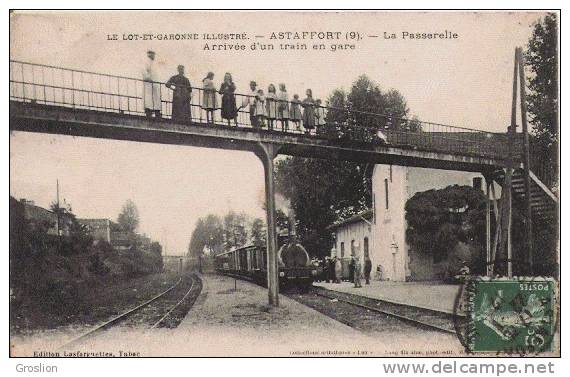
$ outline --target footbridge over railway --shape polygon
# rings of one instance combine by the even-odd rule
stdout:
[[[317,129],[308,132],[290,122],[288,129],[276,127],[272,129],[252,127],[248,107],[240,108],[235,125],[226,125],[217,115],[208,123],[204,111],[200,106],[204,90],[192,87],[191,117],[183,122],[172,120],[172,94],[163,83],[150,83],[160,88],[161,117],[148,117],[144,110],[144,86],[150,84],[138,79],[17,61],[10,61],[10,130],[54,134],[247,151],[255,153],[263,163],[265,175],[268,240],[268,283],[270,304],[278,305],[278,287],[276,241],[275,237],[273,163],[277,154],[382,164],[388,164],[476,172],[481,172],[489,183],[496,182],[513,190],[514,195],[528,201],[534,217],[557,219],[557,198],[549,190],[550,179],[530,174],[528,184],[521,192],[521,184],[515,177],[524,177],[524,152],[529,150],[528,138],[517,132],[494,133],[395,117],[390,115],[327,107],[321,108],[326,115],[325,120]],[[487,231],[489,263],[493,263],[497,247],[490,248],[490,224]],[[500,214],[500,208],[492,209],[489,196],[488,222],[491,213]],[[249,96],[236,94],[237,102],[241,103]],[[501,245],[497,235],[494,245]]]

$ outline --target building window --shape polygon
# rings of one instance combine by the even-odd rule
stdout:
[[[369,258],[369,241],[368,237],[364,237],[363,247],[364,251],[364,258],[367,259]]]
[[[351,240],[351,256],[354,256],[355,254],[355,250],[354,243],[355,245],[355,240]]]
[[[385,192],[385,209],[389,209],[389,198],[388,183],[388,179],[386,179],[384,180]]]
[[[343,258],[345,253],[345,246],[344,242],[341,242],[340,247],[340,257]]]

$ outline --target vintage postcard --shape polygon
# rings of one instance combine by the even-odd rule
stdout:
[[[10,178],[9,192],[10,357],[375,357],[560,356],[559,11],[10,11],[9,102]],[[50,372],[43,363],[36,372]]]

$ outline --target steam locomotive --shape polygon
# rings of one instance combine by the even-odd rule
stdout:
[[[267,248],[253,245],[249,245],[216,255],[214,261],[216,271],[223,274],[239,277],[249,280],[261,285],[267,286]],[[285,290],[289,288],[296,288],[302,290],[308,290],[317,274],[317,269],[312,265],[308,254],[304,247],[296,241],[294,237],[286,242],[282,242],[283,237],[279,237],[281,246],[278,251],[278,272],[280,289]]]

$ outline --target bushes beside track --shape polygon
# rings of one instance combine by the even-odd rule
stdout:
[[[133,242],[129,250],[116,250],[107,242],[93,239],[78,223],[73,224],[68,235],[59,237],[48,233],[47,228],[32,224],[25,218],[23,204],[10,196],[10,237],[9,248],[10,270],[10,323],[12,331],[35,328],[48,328],[55,322],[59,322],[63,318],[80,315],[92,310],[92,306],[83,299],[85,293],[101,283],[131,279],[162,271],[162,259],[160,245],[142,245],[133,234]]]

